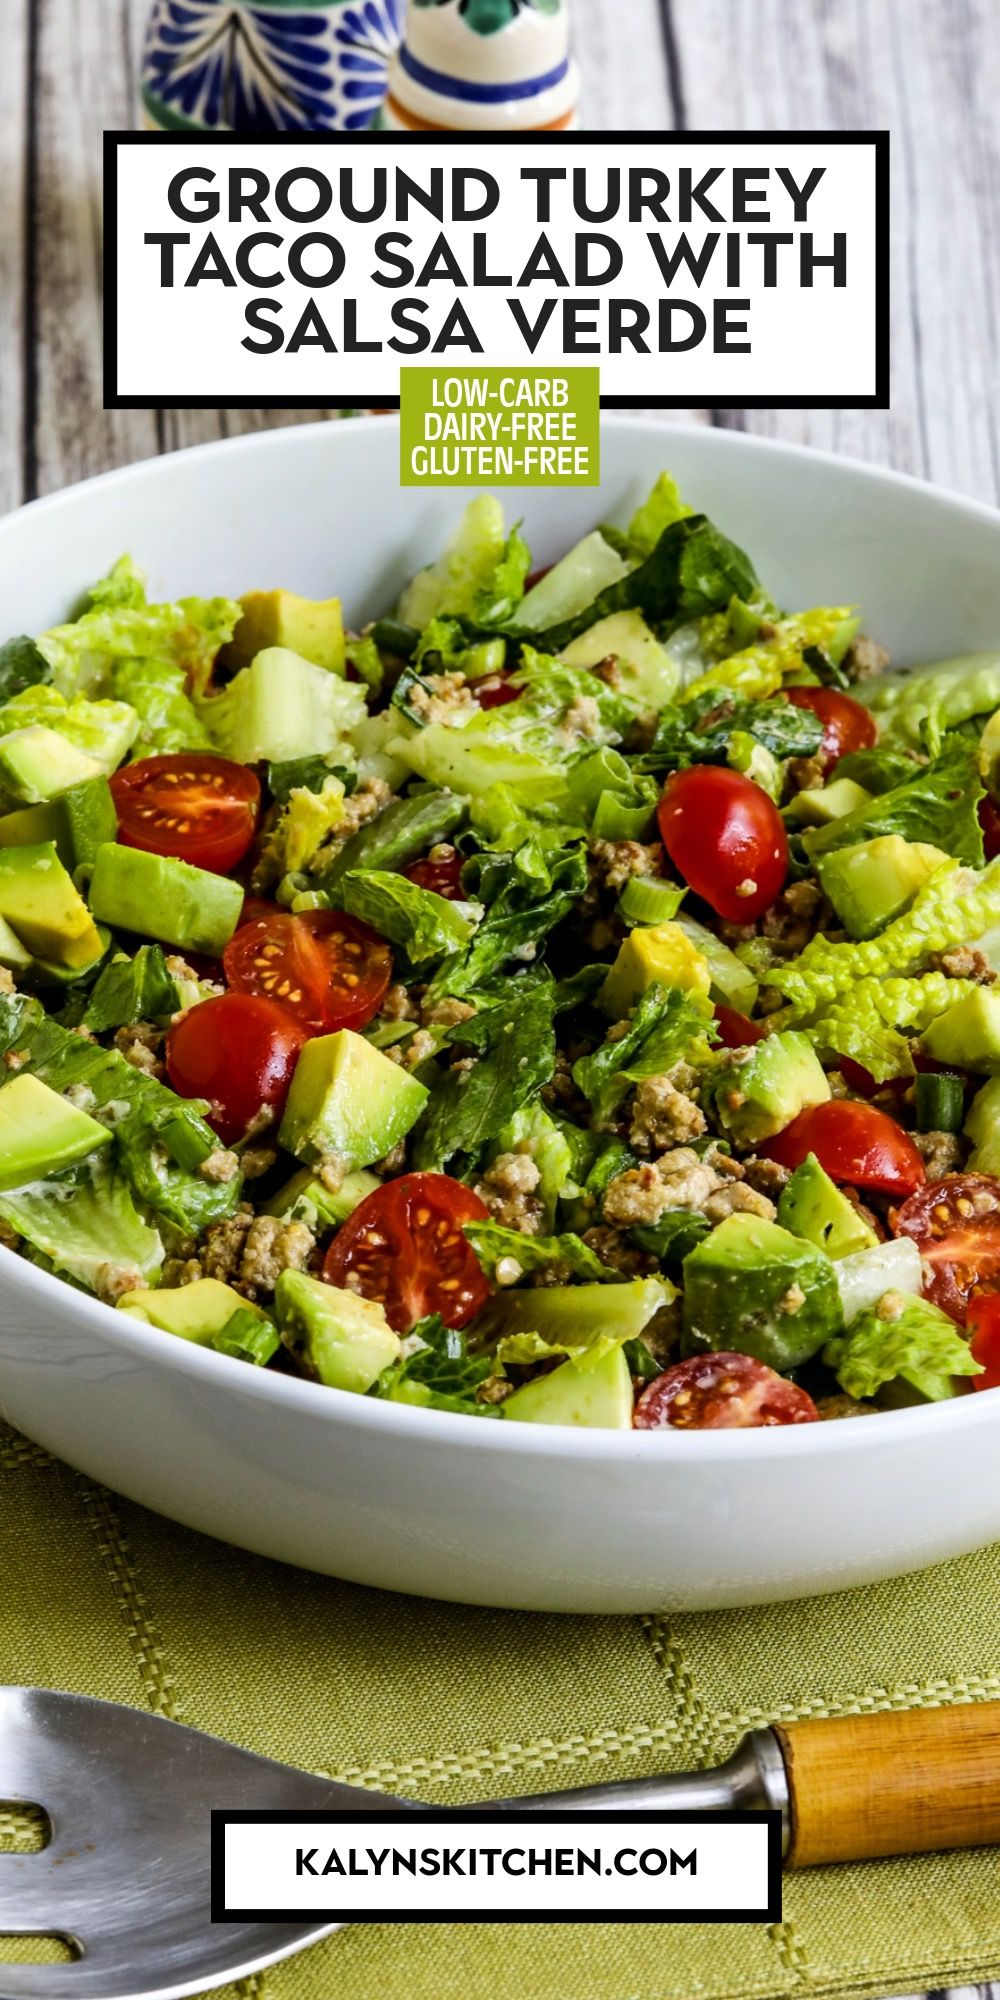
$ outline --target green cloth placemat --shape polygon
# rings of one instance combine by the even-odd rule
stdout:
[[[719,1761],[748,1726],[773,1718],[1000,1697],[1000,1546],[914,1578],[799,1605],[682,1618],[566,1618],[472,1610],[378,1593],[293,1571],[191,1534],[107,1493],[0,1426],[0,1680],[66,1688],[142,1706],[323,1774],[445,1804]],[[782,1924],[771,1926],[366,1926],[349,1929],[298,1959],[230,1990],[247,2000],[616,2000],[728,2000],[728,1996],[888,1995],[1000,1974],[1000,1855],[980,1851],[787,1876]]]

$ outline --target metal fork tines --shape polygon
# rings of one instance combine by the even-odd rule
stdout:
[[[210,1924],[210,1811],[214,1806],[334,1809],[358,1795],[154,1716],[81,1697],[0,1688],[0,1799],[43,1808],[53,1829],[50,1843],[38,1853],[0,1855],[0,1934],[61,1936],[80,1954],[72,1964],[0,1964],[0,2000],[171,2000],[237,1979],[291,1954],[338,1927],[330,1924]],[[372,1811],[402,1803],[370,1797]]]

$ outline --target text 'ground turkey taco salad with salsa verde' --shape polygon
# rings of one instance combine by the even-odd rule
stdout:
[[[343,1391],[495,1420],[658,1430],[793,1425],[951,1396],[1000,1381],[1000,652],[894,674],[849,607],[789,613],[772,602],[748,558],[663,478],[627,529],[600,527],[543,574],[494,499],[473,502],[446,552],[408,584],[391,616],[346,638],[339,604],[266,589],[240,599],[154,604],[125,557],[69,623],[0,647],[0,1231],[7,1246],[164,1333]]]

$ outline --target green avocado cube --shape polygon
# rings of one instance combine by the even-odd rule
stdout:
[[[41,724],[34,724],[0,737],[0,791],[13,800],[25,804],[33,804],[50,799],[75,784],[101,774],[102,768],[98,762],[57,732]]]
[[[0,913],[32,956],[78,972],[101,957],[104,947],[91,914],[50,841],[30,846],[0,849]]]
[[[569,1359],[547,1374],[536,1378],[514,1392],[500,1407],[504,1420],[589,1428],[632,1429],[634,1396],[630,1372],[621,1347],[614,1347],[595,1361],[582,1364]]]
[[[856,940],[869,939],[906,910],[932,874],[949,861],[944,851],[928,843],[910,842],[898,835],[886,835],[839,849],[816,860],[816,871],[823,889],[849,935]]]
[[[616,660],[619,677],[616,685],[624,698],[641,710],[659,710],[670,703],[676,695],[680,678],[679,668],[659,642],[639,611],[625,610],[601,619],[561,651],[558,658],[568,665],[592,670],[611,658]]]
[[[781,1226],[814,1245],[834,1260],[876,1247],[879,1239],[848,1198],[827,1175],[814,1154],[810,1154],[792,1175],[780,1197],[777,1219]]]
[[[302,1221],[315,1231],[336,1227],[345,1221],[368,1195],[376,1190],[381,1184],[376,1177],[364,1170],[347,1174],[334,1193],[309,1169],[303,1167],[290,1178],[274,1196],[263,1205],[262,1212],[282,1219]]]
[[[114,841],[117,834],[117,818],[107,777],[99,775],[72,786],[56,798],[12,812],[0,818],[0,847],[29,845],[52,841],[65,867],[73,874],[81,865],[92,863],[101,844]]]
[[[159,1329],[199,1344],[209,1344],[223,1329],[237,1311],[245,1309],[264,1319],[262,1311],[228,1285],[217,1279],[202,1279],[181,1287],[131,1291],[118,1300],[118,1308]]]
[[[935,1060],[950,1067],[991,1075],[1000,1072],[1000,989],[979,987],[975,992],[958,1001],[929,1025],[922,1037],[924,1051]]]
[[[381,1304],[296,1271],[285,1270],[277,1282],[275,1306],[284,1343],[312,1378],[330,1387],[363,1395],[400,1355],[402,1342],[389,1325]]]
[[[228,672],[249,666],[259,653],[273,647],[286,648],[318,667],[343,674],[345,665],[345,643],[341,600],[334,598],[323,601],[311,601],[285,589],[246,593],[240,600],[241,616],[229,645],[222,650],[221,663]]]
[[[5,1190],[26,1186],[80,1161],[111,1141],[111,1131],[30,1074],[18,1075],[0,1089],[0,1189]]]
[[[855,781],[845,777],[816,788],[805,788],[792,799],[787,808],[787,817],[799,826],[818,827],[828,825],[869,803],[871,795]]]
[[[829,1082],[807,1036],[800,1031],[788,1030],[770,1034],[750,1049],[723,1054],[703,1086],[703,1101],[709,1098],[725,1134],[740,1147],[753,1147],[778,1134],[803,1111],[830,1098]]]
[[[969,1108],[964,1128],[965,1135],[972,1141],[974,1149],[967,1162],[967,1171],[1000,1176],[1000,1075],[989,1079],[977,1092]]]
[[[244,891],[240,883],[173,858],[107,843],[98,848],[90,890],[90,905],[94,916],[117,929],[125,929],[182,949],[188,949],[214,957],[220,956],[235,931],[244,900]]]
[[[477,1324],[485,1344],[491,1348],[503,1339],[531,1333],[550,1345],[585,1349],[591,1340],[624,1342],[639,1338],[652,1320],[676,1298],[676,1289],[667,1278],[648,1278],[613,1284],[595,1283],[545,1287],[534,1290],[500,1290],[487,1303]]]
[[[299,1055],[279,1134],[281,1144],[296,1157],[311,1165],[329,1154],[338,1157],[349,1171],[366,1167],[387,1155],[415,1124],[430,1094],[425,1086],[351,1029],[342,1031],[308,1041]]]
[[[834,1264],[826,1254],[777,1224],[747,1213],[735,1213],[713,1229],[684,1259],[684,1333],[694,1350],[740,1351],[783,1373],[800,1366],[843,1329],[843,1314]]]

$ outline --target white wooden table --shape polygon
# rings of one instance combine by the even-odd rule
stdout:
[[[575,0],[577,49],[585,76],[583,123],[605,129],[889,129],[892,135],[892,406],[887,412],[752,412],[747,428],[872,459],[988,501],[1000,502],[1000,0]],[[0,0],[0,512],[106,468],[237,431],[308,419],[308,414],[103,412],[101,405],[100,186],[102,130],[137,123],[135,71],[147,0]],[[690,413],[693,419],[743,428],[741,413]]]

